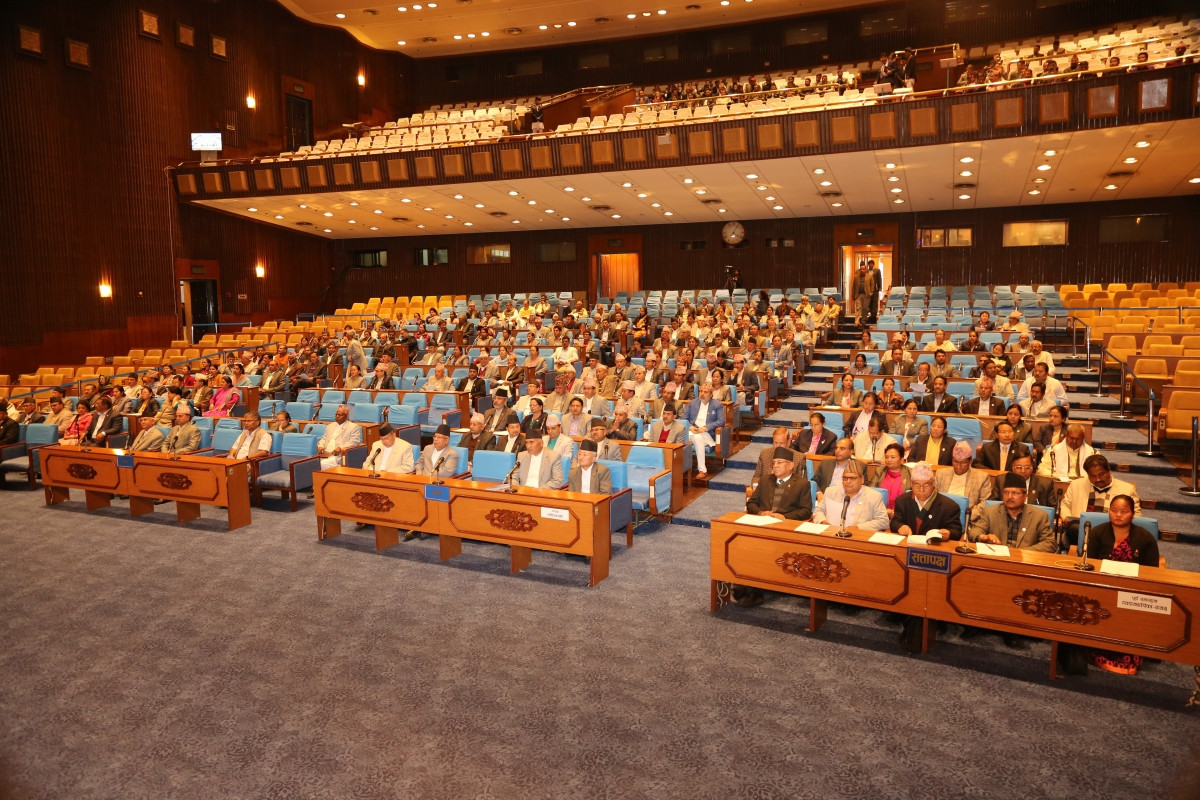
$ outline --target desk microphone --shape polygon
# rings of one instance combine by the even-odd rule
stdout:
[[[1096,568],[1089,563],[1087,558],[1088,542],[1092,526],[1091,522],[1085,522],[1083,527],[1084,533],[1080,561],[1073,565],[1075,569],[1081,571],[1092,571]]]
[[[506,475],[503,483],[507,484],[507,487],[504,491],[509,494],[516,493],[517,489],[513,484],[512,479],[519,469],[519,462],[515,462],[513,466]]]
[[[966,537],[965,531],[959,545],[955,547],[955,552],[962,554],[976,554],[976,549],[970,546]]]
[[[841,519],[841,524],[836,536],[839,538],[849,538],[853,535],[846,530],[846,519],[849,503],[850,505],[850,496],[844,497]]]
[[[447,456],[443,455],[438,460],[435,465],[431,479],[431,483],[434,485],[441,485],[445,482],[440,477],[440,470]]]
[[[1056,457],[1053,445],[1050,452],[1051,476],[1052,480],[1056,478],[1057,471],[1056,468]]]

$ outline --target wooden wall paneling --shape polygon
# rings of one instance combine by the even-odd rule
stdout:
[[[909,111],[909,132],[912,137],[929,137],[938,135],[938,109],[932,105],[921,108],[914,108]]]
[[[484,176],[493,174],[493,170],[492,151],[484,149],[475,150],[471,155],[471,169],[473,175],[480,176]]]
[[[361,181],[365,183],[377,183],[381,181],[381,175],[380,162],[375,159],[364,159],[359,164]]]
[[[895,139],[897,135],[897,127],[896,118],[897,112],[893,111],[871,113],[869,116],[870,130],[870,137],[871,141],[880,140]]]
[[[845,115],[843,116],[833,116],[829,118],[830,138],[831,143],[835,145],[847,145],[856,143],[858,139],[858,118],[854,115]]]
[[[755,128],[755,138],[758,151],[769,151],[782,150],[784,146],[783,126],[780,122],[759,123]],[[742,140],[743,147],[745,139],[743,133]]]
[[[978,100],[955,102],[950,106],[950,132],[957,134],[978,132],[980,125],[980,109]]]
[[[631,135],[621,137],[621,148],[623,160],[629,163],[640,163],[647,161],[647,156],[645,139],[643,135]]]
[[[1161,77],[1160,78],[1148,79],[1139,82],[1138,103],[1138,111],[1142,113],[1165,110],[1170,106],[1170,77]]]
[[[610,166],[616,164],[615,147],[614,140],[609,138],[592,138],[590,141],[590,156],[592,165],[597,166]]]
[[[1018,127],[1024,125],[1024,95],[1017,94],[1013,96],[996,98],[993,103],[993,126],[999,128]]]
[[[1115,117],[1118,112],[1119,87],[1114,84],[1106,86],[1090,88],[1087,93],[1087,117],[1092,118]]]

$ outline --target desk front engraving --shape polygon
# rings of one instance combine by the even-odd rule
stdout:
[[[484,518],[495,528],[507,531],[529,532],[538,526],[539,522],[528,513],[507,509],[492,509]]]
[[[1012,598],[1013,603],[1020,607],[1025,614],[1057,622],[1084,625],[1095,625],[1111,616],[1111,612],[1101,606],[1099,601],[1076,594],[1043,590],[1026,590]]]
[[[351,500],[352,504],[360,510],[376,513],[386,513],[390,511],[394,508],[394,502],[389,498],[381,493],[362,491],[352,495]]]
[[[801,577],[806,580],[834,583],[839,582],[850,575],[850,571],[838,560],[826,557],[804,553],[786,553],[774,562],[783,569],[784,574]]]
[[[96,470],[92,467],[86,464],[78,463],[70,463],[66,470],[69,475],[79,480],[85,481],[89,481],[95,478],[97,474]]]
[[[157,475],[157,481],[163,488],[174,491],[184,491],[188,489],[192,486],[192,482],[190,478],[183,474],[179,473],[164,472]]]

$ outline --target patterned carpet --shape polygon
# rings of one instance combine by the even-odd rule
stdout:
[[[368,531],[318,543],[310,504],[291,515],[275,500],[246,530],[225,533],[212,512],[188,526],[175,526],[172,505],[132,522],[123,506],[88,514],[79,501],[46,510],[40,493],[9,491],[0,496],[0,671],[0,798],[147,798],[249,798],[692,798],[1163,798],[1197,744],[1196,716],[1183,710],[1192,670],[1173,664],[1151,664],[1135,679],[1098,673],[1048,684],[1045,644],[1010,651],[991,635],[963,642],[953,629],[928,657],[909,656],[896,645],[896,625],[875,612],[839,613],[814,637],[802,633],[807,613],[796,598],[776,597],[760,608],[708,613],[707,533],[685,525],[645,526],[632,551],[615,541],[610,579],[588,590],[584,561],[539,553],[527,573],[508,576],[506,549],[466,542],[460,558],[439,564],[435,540],[416,541],[376,554]]]

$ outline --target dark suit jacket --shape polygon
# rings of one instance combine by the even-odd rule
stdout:
[[[836,463],[835,459],[822,459],[815,467],[813,477],[813,481],[817,486],[818,493],[824,493],[828,488],[833,476]],[[858,461],[859,466],[865,473],[866,467],[865,462]]]
[[[956,397],[946,392],[943,396],[941,405],[936,413],[958,413],[958,403]],[[925,412],[933,412],[933,395],[931,391],[922,399],[920,409]]]
[[[499,452],[512,452],[518,454],[525,451],[525,440],[526,438],[524,434],[518,434],[516,448],[510,451],[507,449],[508,437],[506,433],[505,435],[494,437],[489,444],[487,449]]]
[[[472,400],[485,394],[485,381],[481,378],[477,378],[472,381],[469,377],[459,380],[456,390],[461,392],[464,391],[470,392]]]
[[[928,433],[917,437],[909,451],[906,459],[910,462],[923,462],[926,456],[927,445],[930,437]],[[947,467],[952,465],[952,451],[957,441],[952,437],[944,435],[938,463]]]
[[[982,414],[998,416],[1002,416],[1006,413],[1007,407],[1003,400],[997,397],[993,396],[981,411],[979,407],[982,403],[981,398],[974,397],[962,404],[960,413],[966,415],[975,415]]]
[[[472,447],[472,434],[469,432],[463,434],[456,446],[467,448],[468,452],[468,457],[472,459],[474,450],[492,450],[492,444],[495,440],[494,434],[484,431],[479,436],[476,446]]]
[[[757,375],[748,365],[741,373],[742,387],[744,391],[753,392],[757,391],[759,387]],[[738,374],[731,372],[726,375],[725,382],[730,385],[736,387],[738,379]]]
[[[785,518],[795,520],[806,520],[812,517],[812,494],[809,481],[800,474],[795,472],[783,488],[783,493],[778,502],[779,513],[783,514]],[[761,481],[746,506],[748,513],[759,514],[771,511],[775,508],[775,492],[777,488],[777,481],[773,476],[768,480]]]
[[[1051,507],[1055,507],[1054,488],[1053,480],[1036,475],[1032,476],[1030,487],[1032,491],[1027,495],[1027,503]],[[1002,487],[1006,472],[995,478],[992,499],[1002,500]]]
[[[824,428],[816,451],[816,455],[832,455],[838,437],[830,430]],[[792,448],[803,453],[807,454],[812,442],[813,433],[811,428],[807,428],[800,431],[792,441]]]
[[[6,417],[0,424],[0,445],[9,445],[18,443],[20,429],[18,423],[10,417]]]
[[[915,374],[915,366],[910,362],[901,361],[900,365],[900,371],[896,372],[890,359],[886,359],[881,365],[878,375],[883,376],[911,376]]]
[[[94,413],[92,421],[83,440],[90,442],[94,441],[97,433],[103,430],[105,441],[115,435],[123,433],[123,420],[121,416],[114,411],[110,410],[104,420],[104,425],[101,430],[98,425],[100,418],[99,413]]]
[[[886,415],[881,410],[875,410],[871,416],[871,421],[877,421],[880,425],[880,430],[884,433],[888,433],[889,429]],[[851,438],[853,430],[854,424],[859,416],[859,412],[852,412],[847,415],[847,420],[843,428],[843,436]]]
[[[974,466],[981,469],[1000,470],[1000,442],[993,440],[984,444],[974,462]],[[1028,446],[1015,441],[1011,446],[1009,457],[1009,465],[1016,454],[1027,455],[1031,454]]]
[[[933,529],[949,530],[949,539],[961,539],[963,532],[960,509],[957,503],[941,493],[936,493],[923,513],[920,529],[921,534]],[[918,532],[916,521],[918,510],[918,505],[911,492],[907,492],[896,499],[890,527],[893,532],[898,532],[901,526],[907,525],[914,533]]]

